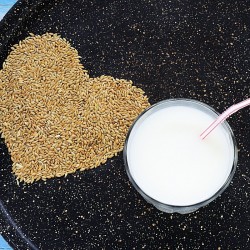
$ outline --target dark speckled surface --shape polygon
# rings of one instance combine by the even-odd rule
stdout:
[[[40,34],[50,31],[58,33],[70,41],[82,57],[82,62],[93,77],[106,74],[121,78],[132,79],[136,85],[144,89],[149,97],[152,104],[164,99],[177,97],[192,98],[205,102],[221,112],[227,107],[250,96],[250,1],[225,0],[215,1],[172,0],[108,1],[103,0],[87,1],[34,1],[28,0],[19,2],[0,24],[0,66],[5,59],[11,46],[27,36],[29,32]],[[239,160],[237,170],[232,182],[226,191],[212,203],[196,212],[188,215],[168,214],[158,211],[142,199],[128,181],[123,164],[122,153],[97,169],[84,172],[78,172],[67,177],[50,180],[46,183],[40,182],[27,186],[22,185],[18,187],[11,172],[11,160],[4,142],[0,141],[0,232],[15,249],[177,249],[250,249],[250,226],[249,205],[250,163],[249,159],[250,145],[250,119],[249,108],[245,108],[228,120],[234,131],[239,147]]]

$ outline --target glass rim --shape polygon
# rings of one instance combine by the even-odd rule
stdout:
[[[174,102],[179,103],[184,103],[195,104],[195,105],[203,108],[216,116],[221,114],[210,106],[202,102],[193,99],[183,98],[172,98],[170,99],[166,99],[156,103],[152,105],[148,108],[143,111],[134,121],[129,130],[126,137],[123,150],[123,158],[125,166],[125,169],[130,181],[133,185],[135,189],[139,192],[144,199],[158,208],[163,208],[163,210],[167,210],[175,212],[179,212],[187,210],[193,211],[208,204],[217,198],[221,194],[222,194],[229,185],[233,177],[236,170],[238,159],[237,143],[233,132],[230,126],[226,120],[221,125],[223,126],[230,136],[234,152],[234,156],[230,172],[227,178],[224,183],[219,189],[219,190],[210,197],[197,203],[192,204],[188,205],[174,205],[163,203],[153,198],[144,192],[137,184],[131,174],[127,158],[127,154],[128,142],[132,131],[134,127],[143,117],[148,117],[152,113],[155,108],[161,105],[169,103],[170,104]],[[144,115],[149,114],[148,116]]]

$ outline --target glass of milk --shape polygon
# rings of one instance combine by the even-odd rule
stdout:
[[[234,174],[237,163],[237,148],[235,138],[229,124],[225,122],[221,124],[203,140],[200,138],[200,134],[217,118],[219,114],[209,106],[201,102],[189,99],[168,99],[160,102],[152,106],[142,113],[135,121],[130,129],[125,142],[124,151],[124,160],[127,174],[134,187],[144,198],[148,202],[152,204],[157,208],[162,211],[170,213],[176,212],[184,214],[192,212],[208,204],[220,195],[228,186]]]

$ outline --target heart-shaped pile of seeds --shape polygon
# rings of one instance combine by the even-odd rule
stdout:
[[[27,183],[65,175],[80,170],[95,168],[121,151],[129,128],[136,117],[146,108],[150,105],[147,98],[142,90],[132,85],[131,81],[116,79],[110,76],[102,76],[95,78],[90,78],[80,61],[78,53],[67,41],[56,34],[47,33],[40,36],[32,35],[13,47],[0,72],[0,130],[9,150],[13,164],[13,171],[18,181],[23,181]]]

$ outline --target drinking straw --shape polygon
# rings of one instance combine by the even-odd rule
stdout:
[[[243,108],[249,105],[250,105],[250,98],[249,98],[245,100],[232,106],[225,110],[222,114],[218,116],[216,120],[209,125],[200,135],[201,139],[203,140],[209,134],[220,124],[224,121],[230,116],[234,113]]]

